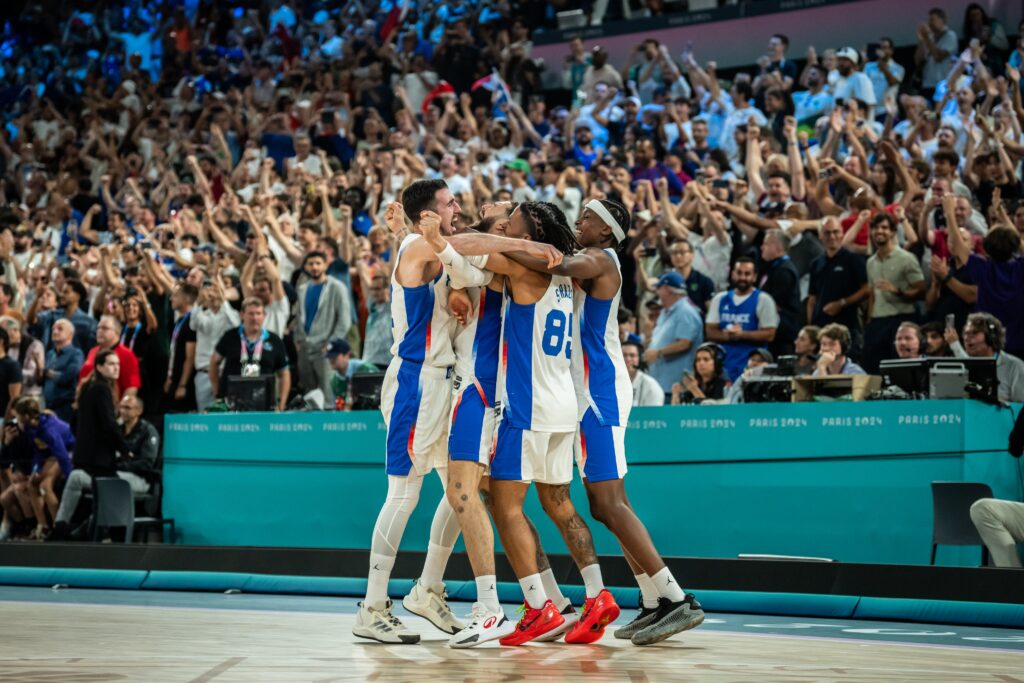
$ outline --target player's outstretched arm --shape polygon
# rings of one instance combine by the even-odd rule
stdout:
[[[465,233],[444,238],[451,244],[454,249],[465,256],[470,256],[516,252],[522,252],[544,261],[551,267],[559,265],[564,258],[564,254],[554,247],[544,243],[505,237],[481,233]]]
[[[561,263],[553,267],[549,266],[547,262],[521,251],[507,254],[508,258],[515,261],[528,268],[535,271],[581,279],[593,279],[605,272],[613,265],[607,253],[597,247],[590,247],[571,256],[564,257]]]

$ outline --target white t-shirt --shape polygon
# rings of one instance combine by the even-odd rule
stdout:
[[[290,312],[290,307],[287,295],[265,307],[265,321],[264,325],[267,330],[283,337]]]
[[[877,61],[867,63],[864,69],[864,73],[868,78],[872,84],[876,100],[876,104],[884,102],[886,96],[896,97],[899,86],[903,79],[905,72],[904,68],[894,60],[890,59],[887,66],[889,73],[898,80],[898,84],[890,86],[884,74],[880,68]]]
[[[643,406],[660,406],[664,405],[665,393],[660,384],[654,378],[642,371],[638,370],[632,381],[633,393],[633,400],[632,405],[636,407]]]

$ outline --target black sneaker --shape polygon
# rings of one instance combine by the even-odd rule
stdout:
[[[631,639],[634,634],[650,625],[656,619],[660,612],[660,607],[662,602],[669,603],[666,599],[660,597],[658,606],[652,608],[648,608],[643,605],[642,596],[638,606],[639,611],[637,615],[632,621],[616,630],[613,635],[618,639]]]
[[[693,594],[687,593],[682,601],[673,603],[663,598],[659,601],[658,613],[649,625],[635,633],[631,639],[632,643],[639,646],[648,645],[660,642],[678,633],[694,628],[702,623],[705,618],[705,613]]]

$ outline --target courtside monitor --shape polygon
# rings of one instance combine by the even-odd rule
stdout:
[[[228,383],[226,393],[226,400],[231,411],[244,412],[262,411],[266,412],[273,411],[276,405],[276,375],[266,375],[254,377],[244,377],[240,375],[233,375],[228,377]]]

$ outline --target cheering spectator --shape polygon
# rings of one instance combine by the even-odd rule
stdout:
[[[665,394],[669,394],[683,372],[693,366],[693,350],[703,342],[700,311],[687,299],[685,284],[680,273],[670,272],[662,275],[655,286],[661,309],[652,333],[650,344],[643,357],[653,378],[657,380]]]
[[[945,194],[942,199],[945,215],[951,216],[948,233],[950,250],[958,267],[965,267],[968,276],[977,286],[977,310],[995,315],[1005,330],[1007,351],[1017,356],[1024,355],[1024,308],[1020,304],[1021,293],[1024,289],[1024,259],[1021,255],[1021,235],[1009,226],[998,225],[992,228],[984,238],[983,243],[987,258],[971,253],[971,248],[959,230],[955,213],[955,198]]]
[[[44,332],[40,336],[47,349],[50,345],[49,335],[54,321],[60,318],[65,318],[71,321],[75,329],[74,344],[84,351],[94,346],[97,332],[97,321],[82,308],[89,300],[88,293],[81,281],[74,279],[67,279],[61,288],[59,301],[61,308],[37,314],[38,304],[43,303],[38,295],[28,313],[28,322]]]
[[[820,349],[820,353],[813,376],[847,375],[854,375],[865,374],[865,370],[851,360],[847,356],[851,341],[851,335],[846,327],[837,323],[832,323],[820,329],[818,340]]]
[[[383,368],[389,364],[392,357],[391,350],[393,343],[393,336],[391,312],[389,297],[390,289],[387,277],[383,275],[374,275],[367,288],[369,295],[366,305],[368,310],[368,314],[366,322],[363,347],[363,359]]]
[[[128,393],[137,394],[142,384],[139,369],[138,361],[134,353],[120,342],[121,328],[120,322],[112,316],[106,315],[101,318],[97,327],[96,336],[97,345],[90,349],[80,370],[80,380],[85,383],[91,376],[97,363],[97,356],[104,351],[111,351],[115,353],[118,359],[117,372],[112,379],[116,389],[116,396],[120,397]]]
[[[298,291],[298,307],[296,317],[296,345],[298,349],[299,366],[298,370],[300,386],[307,391],[320,388],[326,400],[332,396],[331,368],[323,352],[331,339],[342,339],[347,335],[352,323],[349,291],[343,282],[326,276],[326,257],[322,252],[314,251],[307,255],[304,270],[309,279]]]
[[[955,330],[949,338],[951,350],[956,357],[995,358],[999,400],[1007,402],[1024,402],[1024,361],[1004,350],[1006,337],[1005,328],[995,316],[987,313],[974,313],[969,316],[963,331],[963,342],[955,341]]]
[[[881,212],[871,219],[870,237],[876,253],[870,257],[867,264],[867,273],[870,286],[869,320],[865,333],[864,362],[868,372],[877,372],[879,361],[894,357],[893,342],[896,330],[902,322],[912,319],[915,314],[914,302],[925,292],[924,274],[915,256],[896,245],[897,223],[889,213]]]
[[[84,359],[84,353],[72,343],[74,332],[72,324],[67,319],[58,319],[53,325],[51,336],[52,348],[48,351],[45,364],[43,394],[46,406],[65,422],[70,422],[72,415],[72,409],[75,398],[75,391]]]
[[[958,45],[958,40],[955,32],[946,26],[946,13],[938,7],[929,11],[927,22],[919,25],[917,31],[918,44],[914,62],[923,69],[921,84],[927,97],[952,70]]]
[[[858,318],[858,308],[860,303],[869,297],[870,293],[864,259],[848,250],[843,244],[843,231],[838,221],[831,217],[825,219],[820,230],[820,236],[826,252],[812,264],[807,302],[807,316],[812,324],[820,327],[835,322],[842,324],[850,330],[853,338],[851,349],[858,350],[861,346],[860,324]]]
[[[724,367],[730,381],[735,381],[746,366],[751,351],[773,341],[779,324],[778,310],[772,297],[755,287],[755,265],[753,259],[744,257],[736,260],[732,273],[733,289],[717,294],[710,303],[705,325],[705,337],[721,345],[725,352]]]
[[[887,99],[895,101],[898,89],[904,78],[905,70],[899,63],[894,60],[895,47],[890,37],[882,37],[876,47],[874,55],[868,55],[869,59],[873,57],[875,61],[871,61],[864,65],[864,73],[871,82],[876,103],[884,103]]]
[[[793,344],[798,332],[801,318],[800,305],[800,276],[787,254],[790,244],[790,238],[780,229],[773,229],[765,233],[761,248],[762,265],[759,289],[776,303],[779,322],[775,335],[768,348],[776,356],[793,354]]]
[[[665,392],[661,385],[652,377],[642,370],[640,366],[643,355],[643,345],[635,340],[622,343],[623,359],[631,380],[633,389],[633,406],[662,406],[665,402]]]
[[[197,407],[200,411],[206,410],[213,402],[215,397],[211,387],[208,366],[216,344],[227,331],[240,325],[240,318],[237,312],[224,301],[225,293],[219,276],[214,276],[200,292],[188,323],[195,334],[195,392]]]

